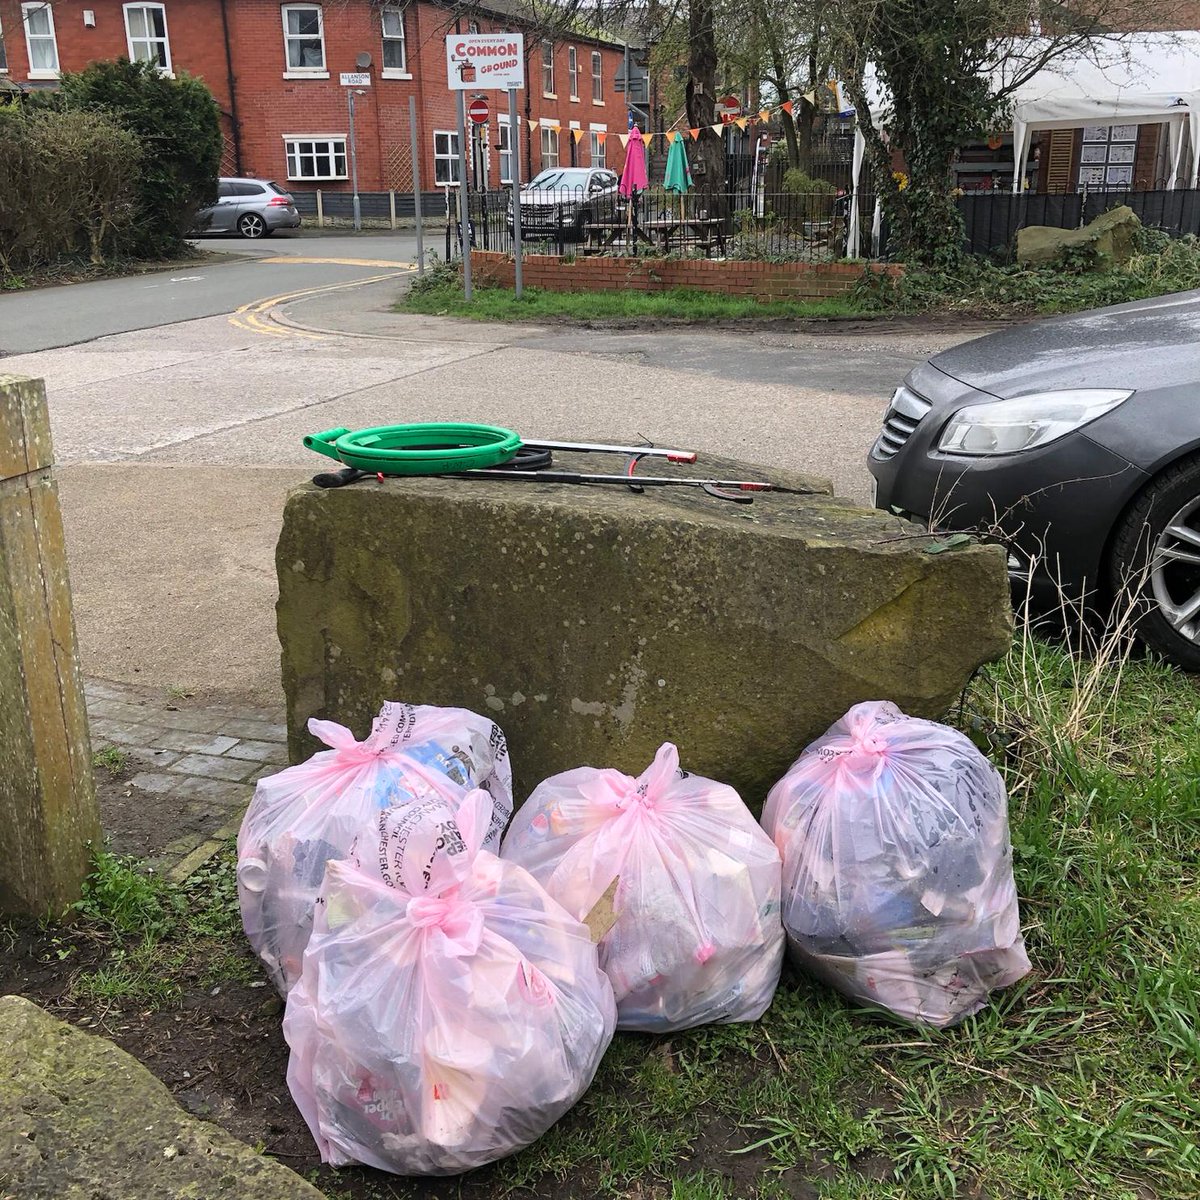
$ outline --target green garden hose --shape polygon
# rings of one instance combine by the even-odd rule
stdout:
[[[368,428],[355,431],[337,428],[304,437],[303,444],[309,449],[365,472],[388,475],[434,475],[495,467],[512,460],[522,446],[521,438],[513,431],[496,426],[468,423],[448,422],[404,424]]]

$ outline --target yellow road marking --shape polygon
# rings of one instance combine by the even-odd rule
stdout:
[[[287,338],[292,337],[313,340],[327,340],[327,335],[276,324],[266,315],[270,309],[282,303],[395,278],[396,269],[384,274],[313,287],[276,295],[247,303],[239,307],[228,319],[231,324],[246,331]]]
[[[270,264],[295,264],[318,265],[326,264],[356,266],[393,268],[397,270],[413,269],[415,264],[405,261],[351,258],[341,258],[303,257],[282,255],[275,257],[257,258],[255,262]]]

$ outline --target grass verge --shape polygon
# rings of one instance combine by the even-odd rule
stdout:
[[[527,287],[519,300],[508,288],[476,287],[470,304],[465,299],[457,273],[442,266],[434,269],[424,280],[415,281],[410,291],[398,302],[396,311],[434,315],[466,317],[482,321],[513,322],[635,322],[648,319],[663,322],[693,323],[784,318],[822,318],[852,316],[865,311],[863,303],[850,297],[801,302],[779,301],[767,304],[748,298],[684,289],[655,293],[612,291],[561,293]]]
[[[181,977],[201,978],[203,982],[253,977],[253,968],[240,950],[241,926],[236,890],[236,862],[232,844],[180,886],[144,871],[135,860],[115,856],[107,851],[98,852],[82,898],[74,907],[76,929],[108,950],[97,968],[77,973],[70,988],[72,998],[82,1002],[130,1003],[152,1010],[178,997]]]
[[[463,1179],[462,1196],[621,1197],[640,1200],[958,1200],[1174,1200],[1200,1194],[1200,902],[1197,862],[1200,845],[1200,690],[1195,680],[1155,661],[1106,652],[1089,659],[1023,632],[1008,657],[973,680],[956,718],[994,758],[1010,786],[1015,870],[1033,973],[961,1026],[939,1033],[891,1024],[854,1008],[816,982],[788,973],[765,1019],[756,1024],[706,1028],[665,1038],[621,1034],[613,1043],[594,1085],[574,1111],[525,1152]],[[244,970],[231,851],[182,888],[171,887],[102,855],[77,916],[118,949],[99,969],[76,978],[75,991],[100,1003],[133,998],[152,1006],[170,1002],[183,972]],[[417,1181],[379,1182],[380,1196],[441,1196]]]

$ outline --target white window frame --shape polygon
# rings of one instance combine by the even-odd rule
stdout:
[[[299,3],[281,5],[281,15],[284,44],[284,66],[283,79],[329,79],[328,62],[324,33],[323,6],[319,4]],[[288,17],[290,12],[316,10],[318,17],[318,36],[321,46],[322,65],[318,67],[296,67],[291,65],[290,46],[292,41],[312,40],[312,35],[292,34],[289,28]]]
[[[458,134],[456,130],[435,130],[433,132],[434,166],[434,183],[436,187],[459,187],[458,175],[460,167],[458,143]],[[440,163],[449,163],[448,179],[438,179],[438,167]],[[438,138],[445,138],[448,151],[440,154],[438,147]]]
[[[512,130],[508,115],[504,115],[498,118],[496,146],[498,161],[499,183],[503,185],[512,185],[512,150],[510,144]]]
[[[559,168],[561,164],[561,131],[556,121],[542,120],[539,126],[541,132],[540,147],[540,165],[539,170],[554,169]],[[552,152],[547,149],[551,139],[553,144]],[[552,156],[554,161],[548,163],[547,156]]]
[[[386,66],[386,52],[381,58],[381,78],[412,80],[413,76],[409,70],[407,58],[407,36],[406,21],[407,5],[400,3],[388,3],[380,8],[382,46],[385,53],[389,44],[400,43],[402,67]],[[386,21],[390,14],[398,20],[400,32],[398,36],[388,34]]]
[[[51,80],[60,78],[60,62],[56,36],[53,10],[51,6],[43,0],[21,4],[22,21],[24,29],[29,69],[28,76],[29,80]],[[35,40],[39,42],[49,40],[54,52],[54,69],[34,68],[33,44]],[[48,33],[31,35],[29,24],[29,15],[34,12],[44,12],[48,23]]]
[[[170,48],[169,31],[165,5],[161,3],[127,3],[122,6],[130,61],[150,61],[156,63],[161,74],[173,77],[173,68]],[[156,9],[161,14],[163,25],[163,36],[160,38],[147,35],[135,37],[130,27],[130,15],[133,10],[141,10],[145,12]],[[142,43],[150,49],[161,44],[165,58],[165,64],[157,62],[157,56],[153,59],[138,60],[134,48],[135,43]]]
[[[3,24],[0,20],[0,76],[4,76],[8,74],[7,52],[3,36]]]
[[[322,182],[348,179],[348,138],[346,134],[302,134],[283,134],[287,179],[298,182]],[[331,168],[335,167],[338,153],[333,147],[340,143],[340,153],[343,169],[341,173],[317,174],[305,175],[300,172],[300,160],[304,153],[297,148],[294,152],[291,146],[309,142],[314,148],[307,154],[315,160],[318,155],[316,145],[325,144],[325,149],[320,155],[329,159]],[[293,159],[296,167],[293,173]]]
[[[568,66],[569,98],[571,102],[578,103],[580,99],[579,90],[579,69],[577,48],[569,45],[568,52]]]
[[[604,106],[603,91],[603,57],[601,51],[592,51],[592,105]]]
[[[603,142],[599,141],[596,135],[602,132],[607,134],[607,124],[591,123],[589,127],[589,147],[590,167],[607,170],[607,139]]]
[[[554,45],[550,39],[542,39],[541,45],[542,61],[541,65],[543,97],[557,99],[554,78]]]

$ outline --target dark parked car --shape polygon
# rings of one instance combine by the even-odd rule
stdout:
[[[193,234],[238,233],[247,238],[257,238],[269,235],[279,228],[299,228],[301,219],[292,196],[271,181],[242,178],[220,178],[218,185],[218,204],[198,211]]]
[[[618,193],[619,179],[613,172],[603,168],[547,168],[521,189],[521,218],[522,237],[533,239],[557,237],[561,228],[564,240],[579,241],[583,239],[586,225],[589,221],[613,219],[623,203]],[[511,235],[514,223],[512,203],[510,198],[507,213],[507,224]]]
[[[1036,599],[1052,599],[1058,589],[1107,609],[1129,586],[1141,587],[1148,607],[1138,629],[1147,645],[1186,668],[1200,671],[1200,290],[1021,325],[956,347],[913,370],[893,396],[867,463],[875,482],[877,506],[944,529],[998,529],[1009,547],[1010,574],[1023,585],[1027,579]]]

